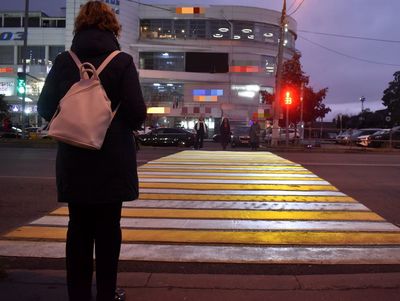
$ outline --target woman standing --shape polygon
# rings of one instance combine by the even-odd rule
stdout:
[[[97,297],[97,301],[122,300],[115,296],[118,264],[121,242],[120,222],[122,207],[122,202],[135,200],[138,196],[138,182],[135,144],[132,131],[139,129],[146,116],[146,111],[136,69],[131,56],[121,52],[111,61],[99,76],[102,84],[112,104],[113,111],[121,104],[108,130],[101,150],[96,151],[80,148],[59,142],[56,163],[56,177],[58,196],[58,201],[68,203],[69,215],[66,250],[66,264],[69,301],[90,300],[93,269],[93,250],[95,244]],[[82,6],[75,22],[74,37],[71,48],[82,62],[89,62],[97,68],[110,53],[120,48],[117,40],[121,27],[110,7],[100,1],[90,1]],[[47,78],[38,102],[38,110],[41,116],[48,121],[52,118],[60,100],[74,83],[80,79],[79,71],[68,51],[58,55]]]
[[[231,132],[230,128],[230,124],[228,118],[224,117],[222,120],[220,127],[220,131],[221,143],[223,150],[226,150],[226,148],[230,140]]]

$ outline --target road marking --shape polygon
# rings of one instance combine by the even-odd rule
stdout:
[[[329,185],[300,185],[296,184],[288,185],[271,185],[241,184],[229,184],[217,183],[203,184],[183,183],[179,181],[178,183],[173,183],[157,182],[155,181],[150,183],[146,182],[140,182],[139,187],[140,189],[144,188],[171,189],[191,189],[212,191],[213,190],[221,190],[225,192],[235,190],[250,190],[254,191],[257,190],[282,191],[280,190],[289,191],[337,191],[336,187]]]
[[[400,228],[387,222],[381,217],[300,165],[269,153],[184,151],[173,155],[149,162],[138,169],[140,180],[140,200],[126,203],[123,209],[121,223],[123,235],[121,259],[126,260],[179,262],[258,263],[307,263],[328,264],[365,263],[400,264]],[[0,256],[18,256],[59,258],[64,256],[68,211],[67,207],[62,207],[45,216],[7,234],[0,239]]]
[[[171,218],[194,219],[242,219],[249,220],[347,220],[370,221],[383,221],[383,218],[373,212],[335,211],[283,211],[261,210],[213,210],[179,209],[165,209],[159,208],[155,209],[143,208],[123,208],[122,213],[122,217],[141,218]],[[68,207],[60,207],[49,214],[52,215],[68,215]]]
[[[315,191],[285,190],[259,190],[255,191],[249,190],[206,190],[206,194],[204,190],[186,189],[162,189],[140,188],[141,193],[146,193],[183,194],[188,194],[219,195],[223,195],[227,194],[232,195],[264,195],[297,196],[345,196],[345,194],[341,192],[337,191]]]
[[[295,231],[291,232],[287,231],[227,231],[205,230],[177,230],[123,229],[122,233],[123,241],[127,243],[149,242],[170,243],[201,244],[235,244],[258,245],[364,245],[391,245],[400,244],[400,233],[381,232],[377,233],[361,232],[319,232],[315,231],[309,232]],[[24,226],[3,236],[8,239],[21,239],[62,241],[66,238],[66,227]]]
[[[240,195],[235,195],[231,194],[227,195],[199,194],[187,194],[183,193],[177,194],[148,193],[143,191],[143,188],[140,193],[140,199],[145,200],[151,199],[166,200],[179,200],[202,201],[213,201],[217,202],[222,201],[229,201],[233,202],[238,201],[265,202],[269,201],[272,202],[358,202],[350,197],[345,195],[335,196],[311,196],[307,195],[303,196],[299,195],[248,195],[244,194]]]
[[[385,231],[396,232],[400,232],[400,229],[392,224],[386,222],[330,221],[297,221],[279,220],[275,221],[255,220],[221,220],[209,219],[187,220],[183,219],[143,218],[121,218],[121,227],[126,228],[135,228],[144,229],[148,228],[165,229],[189,229],[234,230],[275,231],[273,230],[308,231],[331,231],[335,232],[340,231],[342,232],[347,231],[380,232]],[[31,225],[52,226],[62,226],[67,227],[68,221],[68,216],[46,216],[32,222]]]
[[[157,178],[151,177],[153,178],[142,178],[141,183],[153,182],[160,183],[191,183],[212,184],[216,183],[227,184],[243,184],[243,180],[232,179],[226,180],[228,179],[198,179],[190,178],[192,179],[183,178],[181,179],[172,177],[166,178]],[[247,180],[245,184],[258,184],[289,185],[330,185],[330,183],[326,181],[302,180]]]
[[[123,206],[130,208],[159,208],[192,209],[225,209],[248,210],[277,210],[281,211],[292,210],[315,211],[370,211],[368,208],[361,204],[357,203],[333,203],[323,202],[319,203],[315,202],[310,203],[304,202],[243,202],[239,201],[233,202],[219,201],[221,202],[209,201],[190,201],[168,200],[139,200],[127,203]]]

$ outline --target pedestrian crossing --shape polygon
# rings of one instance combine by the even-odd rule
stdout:
[[[122,214],[123,243],[121,250],[121,260],[143,261],[208,263],[339,264],[400,264],[400,229],[327,182],[300,165],[268,152],[190,151],[183,151],[178,153],[149,162],[139,168],[140,188],[140,200],[125,203]],[[68,207],[60,207],[47,215],[4,235],[0,240],[0,256],[11,256],[60,258],[64,256],[66,229],[68,221]]]

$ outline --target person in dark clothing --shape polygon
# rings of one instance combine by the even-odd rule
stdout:
[[[111,61],[99,76],[102,84],[110,100],[113,111],[120,106],[107,132],[102,148],[98,150],[89,150],[58,142],[56,165],[56,178],[58,201],[68,203],[69,218],[66,247],[66,260],[68,295],[70,301],[90,300],[93,269],[93,250],[95,244],[97,301],[123,300],[115,295],[118,263],[121,243],[120,221],[123,202],[137,199],[139,193],[135,145],[133,131],[140,128],[146,117],[146,109],[133,59],[129,54],[121,52]],[[96,69],[110,53],[120,48],[117,39],[121,28],[114,13],[107,4],[98,1],[90,1],[82,6],[75,22],[74,38],[70,49],[77,55],[81,62],[90,62]],[[54,64],[48,75],[38,102],[38,113],[48,121],[52,119],[60,100],[74,83],[80,80],[79,70],[68,52],[63,52],[56,57]]]
[[[251,150],[256,150],[259,148],[260,138],[261,129],[259,124],[257,120],[254,120],[250,128],[249,132],[250,140]]]
[[[225,117],[222,120],[220,127],[220,131],[221,143],[223,150],[226,150],[226,148],[230,140],[231,133],[229,119]]]
[[[204,138],[207,133],[207,127],[204,121],[204,117],[200,117],[198,122],[195,124],[194,128],[196,132],[196,140],[194,146],[195,149],[198,149],[203,148],[203,144]]]

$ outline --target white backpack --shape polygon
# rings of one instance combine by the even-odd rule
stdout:
[[[49,124],[49,130],[48,135],[59,141],[79,147],[96,150],[101,149],[107,130],[119,107],[113,112],[111,108],[111,103],[99,79],[99,74],[107,65],[120,51],[117,50],[111,53],[102,63],[97,70],[93,65],[87,62],[81,63],[77,56],[71,50],[69,53],[78,67],[80,74],[80,80],[74,84],[60,101],[57,109]],[[91,77],[87,74],[91,72]]]

